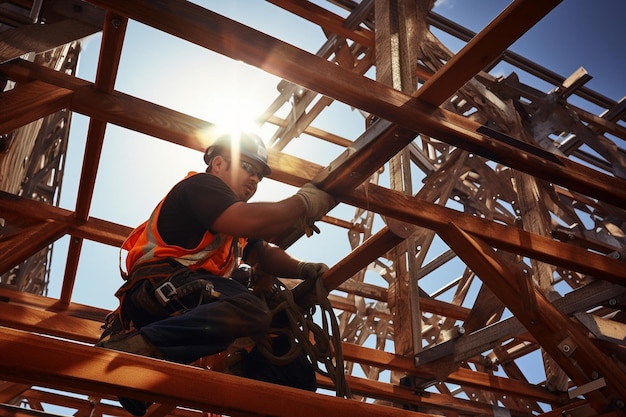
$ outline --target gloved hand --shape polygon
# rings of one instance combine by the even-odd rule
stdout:
[[[297,265],[297,270],[298,278],[305,280],[312,280],[316,279],[324,274],[329,268],[326,264],[322,263],[315,263],[302,261]]]
[[[320,230],[313,222],[308,220],[307,218],[303,216],[299,219],[297,223],[297,227],[303,231],[307,237],[311,237],[314,233],[320,234]]]
[[[313,224],[313,222],[321,219],[336,203],[333,197],[324,191],[317,188],[311,183],[307,183],[299,189],[296,194],[302,199],[306,207],[306,212],[305,217],[309,225]]]

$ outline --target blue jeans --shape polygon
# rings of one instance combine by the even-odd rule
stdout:
[[[220,293],[219,297],[203,300],[199,306],[192,296],[186,296],[185,305],[194,307],[177,315],[169,316],[169,312],[160,316],[147,311],[142,306],[141,297],[134,296],[137,292],[131,289],[124,303],[124,312],[140,331],[163,355],[166,360],[181,363],[190,363],[202,357],[218,353],[224,350],[238,337],[249,337],[257,339],[265,335],[270,327],[271,315],[266,304],[252,293],[243,285],[233,280],[198,271],[188,271],[189,279],[202,279],[212,282],[215,291]],[[149,285],[147,281],[143,284]],[[143,285],[139,283],[134,286]]]

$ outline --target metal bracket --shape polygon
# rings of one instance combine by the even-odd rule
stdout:
[[[572,339],[569,336],[559,343],[558,347],[561,352],[567,357],[570,357],[577,347],[577,346]]]

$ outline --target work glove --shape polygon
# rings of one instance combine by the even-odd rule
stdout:
[[[326,264],[322,263],[316,263],[301,261],[297,267],[297,272],[298,278],[305,280],[314,280],[323,275],[329,268]]]
[[[305,236],[310,237],[315,233],[319,234],[320,230],[314,223],[322,218],[336,203],[336,202],[332,196],[316,187],[311,183],[307,183],[302,187],[300,188],[296,194],[303,200],[306,208],[306,213],[296,223],[298,228],[302,230],[307,235]]]
[[[336,203],[333,197],[324,191],[317,188],[311,183],[307,183],[299,189],[296,194],[302,199],[306,207],[306,212],[305,217],[308,221],[307,224],[313,224],[313,222],[321,219]]]
[[[307,237],[311,237],[314,233],[320,234],[320,229],[315,225],[313,221],[308,220],[305,216],[302,216],[297,222],[297,227],[303,231]]]

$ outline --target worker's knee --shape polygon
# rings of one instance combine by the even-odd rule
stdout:
[[[229,298],[228,303],[235,308],[240,320],[240,330],[248,336],[255,338],[260,337],[266,333],[270,326],[271,320],[271,312],[265,302],[260,299],[251,293],[246,293],[238,296]]]

